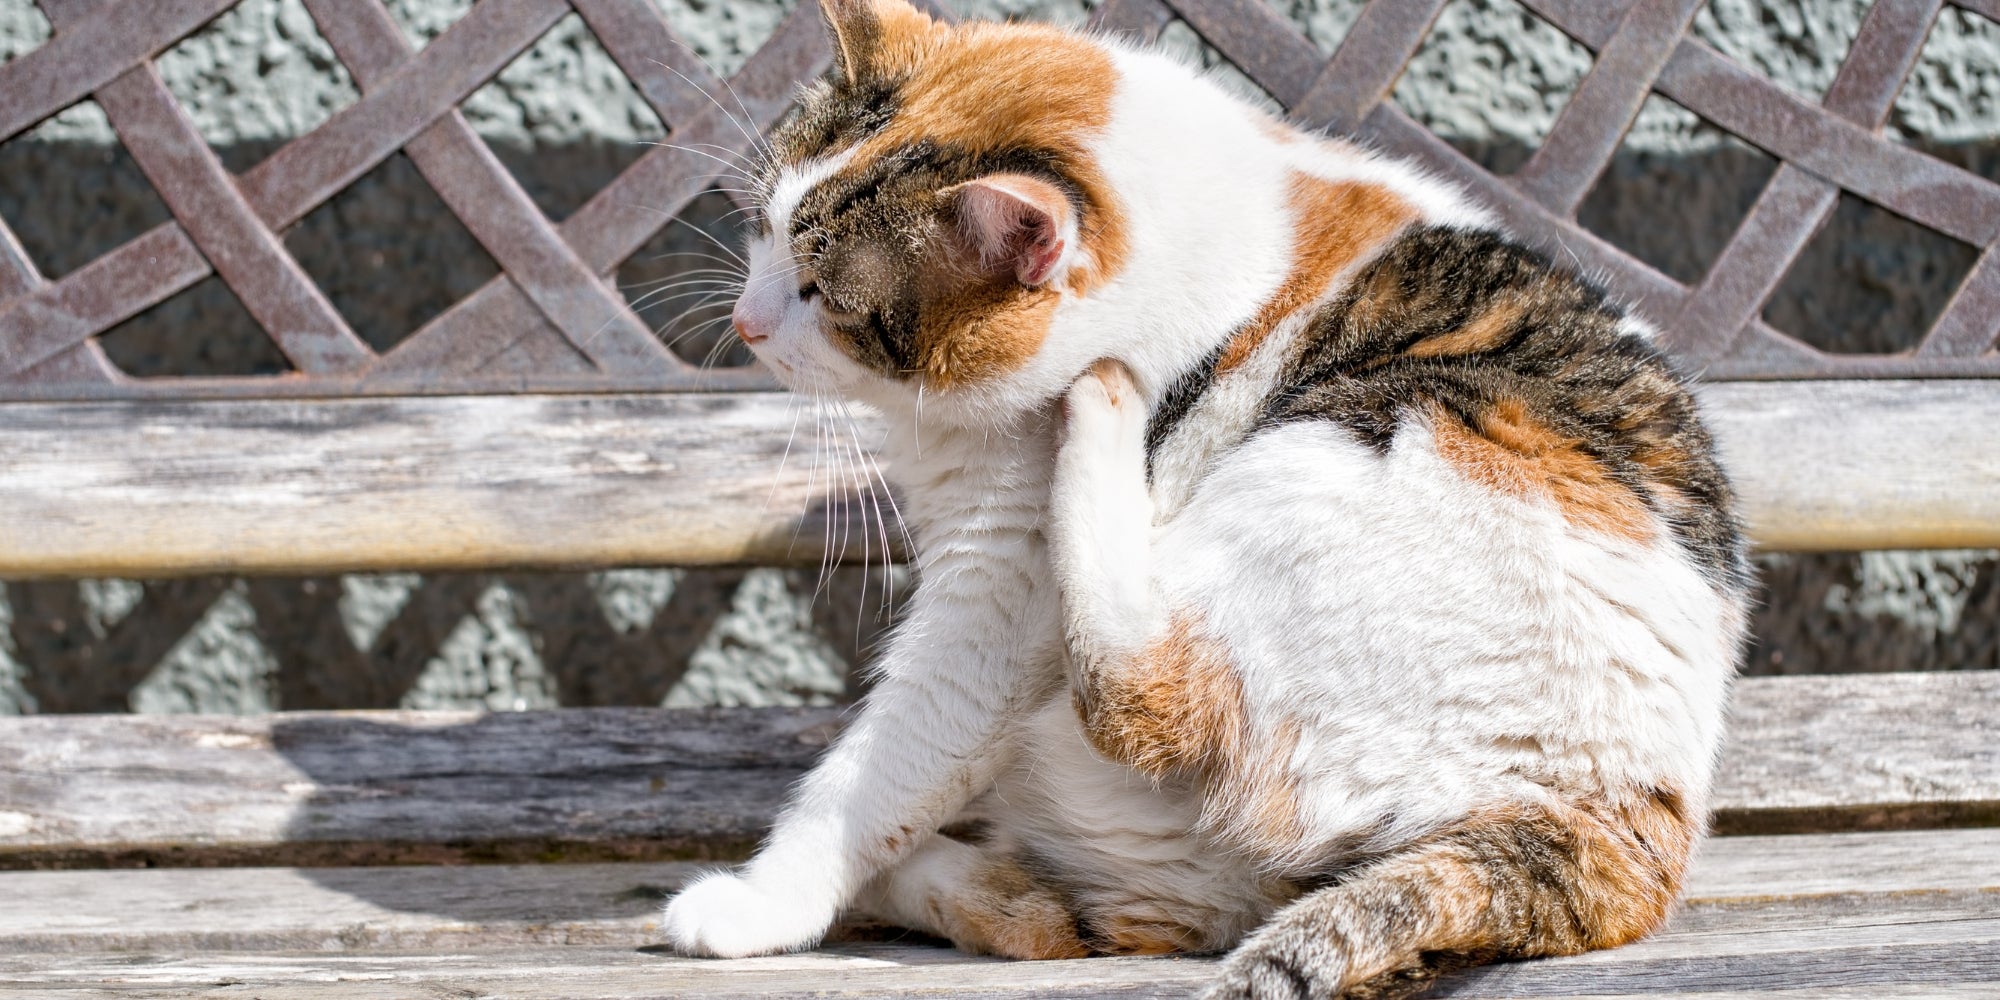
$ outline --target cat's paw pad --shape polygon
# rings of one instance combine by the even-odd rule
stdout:
[[[684,954],[707,957],[738,958],[798,950],[815,944],[822,937],[831,918],[820,918],[810,906],[801,905],[797,899],[777,896],[742,878],[718,872],[695,880],[666,904],[663,929],[670,944]]]

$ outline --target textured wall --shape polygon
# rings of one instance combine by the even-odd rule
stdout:
[[[883,617],[880,574],[636,569],[594,573],[59,583],[0,585],[0,711],[233,711],[367,705],[518,708],[558,704],[744,704],[818,702],[842,698]],[[2000,667],[2000,568],[1991,552],[1765,557],[1769,595],[1751,668],[1766,671]],[[385,348],[495,273],[490,261],[399,156],[302,221],[285,241],[364,337]],[[577,17],[570,16],[464,106],[467,116],[550,216],[561,218],[664,133]],[[1479,160],[1504,171],[1525,160],[1589,65],[1589,54],[1509,0],[1454,0],[1394,95],[1399,105]],[[295,0],[250,0],[161,58],[169,85],[232,169],[245,168],[355,99],[354,88]],[[1770,159],[1656,96],[1580,213],[1585,225],[1684,281],[1701,276],[1774,168]],[[1771,322],[1831,350],[1894,350],[1927,325],[1972,261],[1971,249],[1849,198],[1766,311]],[[0,147],[0,212],[47,274],[60,275],[167,217],[93,105],[83,104]],[[2000,27],[1948,6],[1891,118],[1898,138],[1989,176],[2000,176]],[[1867,8],[1863,0],[1715,0],[1696,22],[1701,38],[1809,98],[1822,94]],[[106,335],[107,350],[134,374],[265,372],[284,365],[226,289],[212,279]],[[678,285],[716,249],[697,230],[728,240],[727,199],[707,194],[618,275],[644,314],[693,358],[727,346],[695,286]],[[733,71],[792,5],[741,0],[658,0],[678,32],[723,72]],[[1358,0],[1277,0],[1275,5],[1329,52],[1358,10]],[[425,43],[464,12],[470,0],[388,0],[415,44]],[[0,61],[33,47],[48,30],[28,0],[0,0]],[[973,14],[1080,20],[1091,4],[1074,0],[982,0],[957,5]],[[1218,61],[1184,25],[1171,27],[1164,42],[1211,66]],[[1255,86],[1225,65],[1214,72],[1255,99]]]

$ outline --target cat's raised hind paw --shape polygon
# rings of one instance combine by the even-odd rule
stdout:
[[[1129,369],[1121,362],[1110,359],[1100,359],[1072,384],[1063,401],[1064,444],[1088,440],[1103,448],[1143,448],[1144,425],[1147,415],[1146,404]]]
[[[726,873],[715,873],[693,881],[666,904],[663,926],[669,943],[683,954],[702,957],[735,958],[782,953],[806,948],[818,943],[831,921],[831,914],[823,915],[796,899],[769,893],[746,879]]]

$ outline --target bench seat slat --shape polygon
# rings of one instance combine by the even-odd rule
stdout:
[[[742,856],[761,837],[786,790],[833,736],[840,716],[836,709],[705,710],[575,709],[501,714],[393,712],[282,713],[263,717],[47,716],[10,719],[0,726],[0,868],[245,864],[307,865],[562,860],[671,860]],[[1988,825],[2000,822],[2000,671],[1966,672],[1745,679],[1736,687],[1734,725],[1715,799],[1717,828],[1726,834]]]
[[[102,989],[123,996],[257,995],[268,998],[439,995],[590,997],[885,996],[1048,996],[1189,995],[1212,970],[1208,959],[1009,963],[975,959],[926,943],[847,943],[808,955],[735,962],[678,959],[656,949],[658,900],[698,865],[666,863],[410,868],[0,872],[0,896],[16,904],[0,912],[0,994]],[[1712,841],[1696,862],[1687,903],[1657,936],[1628,948],[1565,959],[1479,969],[1452,980],[1443,996],[1676,995],[1702,990],[1733,997],[1771,989],[1816,991],[1925,985],[1924,996],[1971,996],[2000,982],[2000,829],[1730,838]]]

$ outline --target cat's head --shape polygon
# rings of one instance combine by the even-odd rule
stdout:
[[[1115,51],[1098,39],[1041,25],[978,23],[947,26],[899,0],[821,0],[836,48],[835,73],[803,94],[799,109],[771,139],[772,165],[762,180],[760,221],[750,243],[746,289],[733,311],[737,329],[760,358],[793,387],[880,399],[900,393],[938,397],[975,392],[992,399],[1025,399],[1039,392],[1022,373],[1043,353],[1056,314],[1116,278],[1129,250],[1126,211],[1101,162],[1097,144],[1110,122],[1119,78]]]

